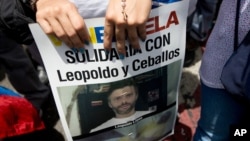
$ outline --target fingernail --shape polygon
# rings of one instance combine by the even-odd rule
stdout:
[[[76,48],[72,48],[70,49],[76,53],[78,53],[78,50]]]
[[[144,42],[146,41],[146,37],[144,38],[140,39]]]
[[[122,60],[124,60],[125,56],[123,54],[119,54],[119,58]]]
[[[88,40],[84,40],[84,44],[89,45],[89,41]]]
[[[105,54],[108,55],[109,55],[109,50],[105,50]]]
[[[79,48],[79,51],[82,53],[86,52],[85,51],[85,49],[83,48]]]
[[[137,49],[134,50],[137,52],[141,52],[141,48]]]

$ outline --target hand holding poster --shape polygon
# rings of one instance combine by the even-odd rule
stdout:
[[[62,42],[51,36],[47,36],[37,24],[31,24],[30,28],[37,44],[46,68],[50,83],[67,140],[84,141],[92,140],[105,141],[151,141],[160,140],[172,134],[177,113],[178,101],[178,90],[185,51],[186,23],[188,7],[188,1],[186,0],[165,5],[152,9],[150,16],[146,25],[147,31],[147,38],[144,42],[140,42],[141,51],[134,49],[126,41],[126,50],[125,59],[121,58],[115,47],[115,41],[111,50],[107,53],[103,47],[103,40],[104,18],[98,18],[85,20],[91,39],[91,44],[85,47],[84,52],[75,52],[68,47]]]

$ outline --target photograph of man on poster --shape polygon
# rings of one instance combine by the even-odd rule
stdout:
[[[157,69],[138,75],[129,78],[103,83],[98,83],[86,85],[69,86],[65,87],[65,86],[58,88],[60,95],[60,99],[65,111],[65,116],[71,133],[74,139],[84,138],[113,130],[115,129],[133,127],[137,126],[138,122],[144,119],[155,115],[162,112],[175,105],[175,94],[177,89],[176,85],[171,85],[176,83],[175,78],[178,78],[175,74],[176,69],[173,69],[169,72],[168,66]],[[124,92],[117,93],[118,97],[114,99],[115,93],[111,92],[121,89],[124,89],[127,85],[129,89]],[[125,110],[120,115],[119,113],[121,109],[121,104]],[[120,100],[118,99],[124,100],[121,102],[114,102]],[[112,118],[113,119],[112,123],[108,123]],[[126,115],[128,116],[121,116]]]
[[[127,123],[136,119],[137,118],[152,112],[153,111],[136,111],[135,108],[136,102],[138,98],[138,90],[136,85],[133,79],[129,78],[124,80],[115,82],[110,84],[109,89],[107,92],[108,106],[111,108],[115,115],[114,117],[110,119],[98,126],[92,129],[90,132],[94,132],[109,127],[125,123]]]

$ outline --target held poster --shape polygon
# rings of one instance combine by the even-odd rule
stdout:
[[[30,28],[42,57],[59,113],[60,118],[67,141],[134,141],[151,141],[162,140],[173,133],[177,113],[178,103],[178,93],[185,51],[186,23],[188,8],[188,0],[185,0],[164,5],[158,5],[159,7],[152,9],[150,16],[147,22],[147,38],[144,42],[140,41],[141,50],[134,50],[126,41],[126,54],[124,59],[120,59],[115,47],[115,41],[112,45],[112,50],[107,54],[103,47],[103,40],[104,18],[88,19],[85,21],[91,38],[91,43],[85,47],[85,52],[75,52],[68,47],[62,42],[51,36],[47,36],[42,30],[38,24],[30,24]]]

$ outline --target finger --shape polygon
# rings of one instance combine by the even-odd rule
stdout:
[[[125,26],[124,24],[120,25],[122,24],[118,25],[116,25],[115,29],[116,45],[117,50],[119,54],[121,54],[125,55],[126,52],[125,47],[125,32],[126,34],[125,30]]]
[[[53,29],[54,34],[62,41],[70,47],[74,47],[73,43],[71,41],[68,37],[66,31],[65,33],[64,29],[63,25],[62,25],[58,22],[59,21],[53,18],[49,18],[48,20],[50,24],[52,29]]]
[[[53,34],[53,30],[50,25],[46,20],[37,20],[37,21],[43,30],[46,34]]]
[[[140,25],[137,27],[137,29],[138,35],[142,41],[145,41],[146,39],[146,24],[145,23]]]
[[[136,28],[137,27],[130,27],[128,28],[127,29],[128,37],[129,41],[133,48],[138,49],[140,49],[139,40],[138,34]]]
[[[53,29],[51,27],[49,23],[43,15],[44,14],[42,14],[39,12],[37,12],[36,15],[36,20],[38,24],[39,22],[39,24],[43,30],[46,34],[52,34],[53,33]]]
[[[90,41],[90,39],[88,31],[85,22],[84,24],[84,20],[83,17],[77,12],[79,11],[74,10],[74,12],[70,12],[68,13],[68,17],[70,20],[73,27],[76,32],[76,34],[81,42],[88,45]]]
[[[111,22],[107,20],[105,20],[104,31],[104,47],[106,50],[110,50],[112,46],[112,41],[114,34],[114,24]]]
[[[49,35],[56,36],[54,33],[54,32],[52,28],[49,23],[45,20],[41,20],[38,22],[41,27],[46,34]],[[71,46],[71,44],[70,43],[66,43],[65,41],[65,44],[69,46],[70,48]],[[60,40],[62,40],[61,38]]]
[[[68,16],[64,15],[66,16],[60,16],[58,19],[58,20],[62,27],[65,32],[65,33],[67,37],[70,41],[71,42],[73,47],[78,48],[83,47],[84,45],[84,44],[78,35],[76,31],[71,23],[71,22]]]

